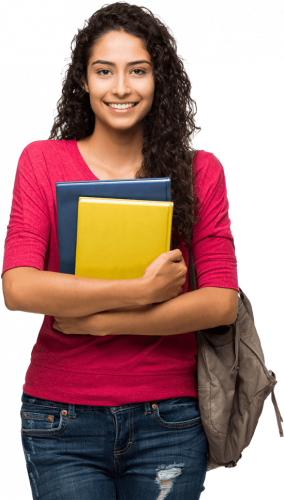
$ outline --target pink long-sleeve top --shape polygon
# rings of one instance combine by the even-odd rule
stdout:
[[[86,335],[66,335],[53,328],[54,317],[45,315],[35,344],[32,350],[30,364],[27,370],[23,391],[35,397],[74,404],[116,406],[134,402],[140,402],[186,396],[198,397],[195,379],[197,348],[194,331],[170,336],[116,335],[101,337]],[[98,180],[84,160],[75,140],[44,140],[31,142],[21,153],[16,171],[11,211],[4,248],[4,257],[1,278],[6,270],[21,266],[28,266],[59,273],[59,261],[56,192],[56,182]],[[198,189],[200,221],[196,224],[192,242],[192,250],[196,273],[197,288],[208,287],[223,287],[238,290],[237,267],[234,242],[230,227],[225,176],[222,164],[212,153],[201,150],[195,155],[196,183]],[[181,244],[181,250],[188,268],[189,254],[186,244]],[[183,287],[183,293],[190,292],[189,273]]]

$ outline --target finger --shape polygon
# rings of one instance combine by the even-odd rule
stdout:
[[[59,326],[57,322],[55,321],[54,320],[53,327],[54,329],[58,331],[62,331],[59,329]]]

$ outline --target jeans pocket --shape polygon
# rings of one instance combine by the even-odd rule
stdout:
[[[201,417],[198,402],[195,398],[187,397],[183,397],[179,398],[174,398],[167,400],[160,401],[152,405],[154,416],[157,422],[164,427],[181,429],[180,428],[194,427],[201,424]]]
[[[23,402],[20,413],[21,417],[21,433],[25,435],[51,435],[60,433],[64,431],[66,427],[68,418],[68,413],[66,409],[53,407],[49,407],[33,404]]]

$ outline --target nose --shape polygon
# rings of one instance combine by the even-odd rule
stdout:
[[[127,77],[124,73],[120,73],[116,76],[115,83],[113,89],[113,93],[117,95],[122,97],[123,96],[126,94],[130,94],[131,92],[131,88],[127,79]]]

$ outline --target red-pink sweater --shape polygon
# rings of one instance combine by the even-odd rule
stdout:
[[[197,346],[194,331],[170,336],[116,335],[101,337],[86,335],[66,335],[53,329],[53,317],[45,315],[37,340],[33,348],[23,390],[33,396],[56,401],[78,404],[116,406],[131,403],[186,396],[198,397],[195,379]],[[6,270],[21,266],[28,266],[59,273],[59,262],[56,196],[56,182],[98,180],[86,164],[75,140],[45,140],[31,142],[21,153],[16,171],[11,212],[5,242],[4,259],[1,277]],[[196,225],[193,235],[192,248],[198,288],[211,286],[238,289],[237,266],[233,236],[230,229],[229,209],[224,171],[220,161],[211,153],[201,150],[196,154],[195,161],[197,176],[198,196],[201,204],[198,209],[201,219]],[[188,250],[183,238],[181,249],[187,267],[189,257]],[[183,289],[183,293],[190,291],[188,273]]]

